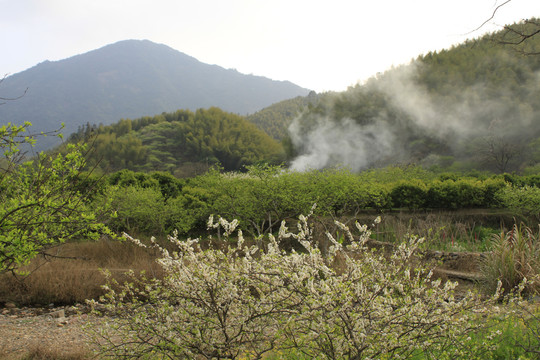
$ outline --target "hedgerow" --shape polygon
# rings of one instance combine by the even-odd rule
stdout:
[[[336,218],[366,210],[383,211],[399,208],[419,210],[436,209],[507,208],[525,216],[535,215],[538,188],[530,186],[523,187],[506,182],[504,176],[488,177],[443,176],[437,177],[416,169],[396,169],[392,168],[355,174],[345,169],[330,169],[321,171],[293,172],[274,166],[250,166],[245,173],[221,173],[217,168],[192,179],[177,180],[162,173],[143,174],[125,171],[111,176],[109,182],[117,187],[111,196],[115,199],[119,217],[114,223],[127,222],[121,218],[135,212],[141,212],[140,217],[129,217],[129,227],[115,226],[119,230],[135,230],[146,234],[165,235],[177,230],[182,234],[204,231],[206,220],[211,213],[228,218],[238,219],[243,230],[255,237],[277,231],[281,221],[296,218],[299,214],[307,213],[313,203],[319,204],[315,215]],[[151,191],[156,205],[149,204],[138,210],[131,209],[138,202],[129,197],[147,199]],[[161,225],[151,227],[138,221],[145,221],[145,213],[148,218],[153,218],[158,214]],[[126,187],[132,187],[126,197]],[[517,184],[516,176],[512,176],[513,182]]]

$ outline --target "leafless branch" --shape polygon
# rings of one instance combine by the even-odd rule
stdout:
[[[17,100],[25,96],[28,90],[28,88],[26,88],[22,94],[18,96],[13,98],[1,97],[0,98],[0,105],[2,105],[6,103],[8,101],[12,101]],[[0,80],[0,84],[5,80],[8,75],[9,74],[5,74],[3,78]]]
[[[470,32],[471,33],[475,32],[482,28],[484,26],[490,21],[494,18],[498,10],[503,6],[512,1],[510,0],[508,0],[503,3],[497,6],[494,10],[490,18],[485,21],[478,27]]]

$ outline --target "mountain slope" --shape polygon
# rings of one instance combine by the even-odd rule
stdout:
[[[311,106],[317,103],[320,96],[313,91],[308,96],[300,96],[279,102],[247,116],[246,117],[247,120],[253,123],[275,139],[281,140],[287,137],[287,130],[294,119]]]
[[[65,122],[65,135],[74,132],[79,126],[88,123],[112,124],[122,118],[132,118],[180,109],[193,110],[215,106],[227,111],[242,114],[254,112],[279,101],[303,95],[308,95],[309,91],[289,82],[275,81],[263,77],[241,74],[234,70],[227,70],[218,66],[205,64],[170,47],[145,40],[126,40],[80,55],[54,62],[46,61],[34,67],[5,79],[0,88],[0,96],[13,97],[23,93],[28,88],[26,95],[19,100],[9,102],[0,107],[0,119],[1,123],[31,121],[34,125],[34,131],[43,131],[57,129],[61,122]]]
[[[322,168],[343,165],[357,171],[372,167],[400,164],[416,164],[446,170],[486,170],[496,172],[527,171],[540,171],[540,56],[525,56],[513,47],[502,45],[500,39],[504,31],[468,41],[453,48],[420,56],[409,64],[394,68],[344,92],[321,95],[317,104],[297,118],[289,128],[294,153],[299,155],[291,162],[294,169]],[[528,54],[540,51],[540,36],[531,37],[527,45]]]

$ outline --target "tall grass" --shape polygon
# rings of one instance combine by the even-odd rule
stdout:
[[[462,251],[481,252],[489,250],[491,235],[498,232],[504,224],[501,214],[493,213],[477,213],[469,211],[443,212],[432,211],[427,213],[423,212],[387,213],[382,216],[382,221],[374,230],[372,236],[375,240],[391,242],[399,242],[409,234],[414,234],[422,237],[426,240],[423,245],[423,249],[458,252]]]
[[[515,224],[509,231],[502,231],[492,237],[490,251],[481,265],[481,268],[486,280],[485,284],[489,290],[494,289],[497,285],[498,280],[502,282],[503,289],[507,292],[511,291],[519,286],[525,278],[527,282],[523,293],[531,295],[538,294],[540,290],[540,232],[535,232],[530,228],[522,224],[520,225]]]
[[[162,275],[161,268],[155,264],[155,254],[142,249],[130,243],[123,241],[100,240],[96,242],[79,242],[63,244],[55,249],[54,257],[42,258],[37,258],[21,270],[27,271],[29,275],[21,277],[15,277],[10,274],[1,274],[0,279],[0,301],[8,302],[14,302],[19,305],[66,304],[82,303],[88,299],[97,298],[103,294],[101,287],[106,281],[101,269],[108,269],[120,282],[124,277],[124,273],[131,269],[136,273],[143,271],[149,276],[158,278]]]

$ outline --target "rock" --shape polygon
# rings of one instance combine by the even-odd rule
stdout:
[[[61,318],[65,318],[65,314],[64,309],[59,309],[61,310],[54,311],[48,314],[51,316],[51,317],[59,319]]]
[[[13,309],[17,307],[15,303],[11,302],[7,302],[6,304],[5,302],[5,308],[8,309]]]

